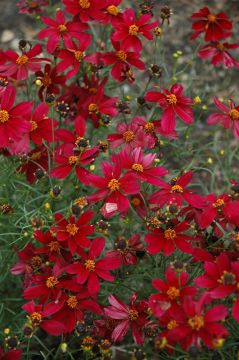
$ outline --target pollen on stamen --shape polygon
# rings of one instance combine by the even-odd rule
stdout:
[[[23,55],[19,56],[16,60],[16,64],[19,65],[23,65],[27,63],[29,59],[26,55]]]
[[[66,227],[66,231],[72,236],[76,235],[76,233],[77,233],[79,229],[76,224],[72,223],[74,224],[68,224]]]
[[[132,169],[138,172],[143,172],[144,170],[143,166],[140,164],[136,163],[132,165]]]
[[[89,259],[85,261],[85,265],[86,269],[90,271],[94,271],[95,267],[95,262],[96,261],[92,260]]]
[[[133,24],[134,25],[130,25],[129,28],[129,35],[136,36],[138,33],[139,29],[137,25]]]
[[[119,10],[115,5],[111,5],[106,8],[107,12],[111,15],[116,16],[118,15],[120,11]]]
[[[176,95],[172,94],[168,95],[166,95],[167,102],[172,105],[175,105],[177,103],[177,99]]]
[[[110,180],[108,184],[108,188],[113,191],[116,191],[120,189],[120,184],[118,180],[113,178],[113,179]]]
[[[4,123],[8,121],[10,116],[9,115],[8,111],[6,110],[0,110],[0,123]]]

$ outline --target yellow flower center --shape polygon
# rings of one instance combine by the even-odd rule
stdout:
[[[60,245],[58,241],[51,241],[48,245],[50,249],[51,252],[58,252],[60,248]]]
[[[0,110],[0,123],[4,123],[8,121],[10,116],[9,115],[8,111],[6,110]]]
[[[153,123],[150,122],[144,125],[144,129],[146,133],[153,133],[154,132],[154,128],[155,128]]]
[[[216,16],[212,14],[208,14],[208,16],[207,17],[209,22],[214,23],[216,20]]]
[[[76,225],[75,223],[73,224],[68,224],[66,227],[66,231],[72,236],[76,235],[76,233],[77,233],[79,229]]]
[[[188,324],[193,330],[197,330],[197,331],[204,326],[204,319],[203,317],[199,315],[195,315],[194,317],[188,319]]]
[[[30,121],[31,125],[31,131],[30,129],[31,132],[36,130],[38,127],[38,126],[37,122],[33,121]]]
[[[224,285],[232,285],[236,284],[236,278],[235,274],[234,274],[230,272],[224,271],[223,274],[218,281],[220,283]]]
[[[76,308],[77,304],[78,304],[77,297],[72,295],[71,297],[70,295],[67,301],[67,305],[71,308],[73,309]]]
[[[173,286],[171,287],[169,287],[169,288],[166,293],[167,293],[168,296],[170,300],[175,300],[178,296],[179,298],[180,292],[181,291],[177,288]]]
[[[23,55],[19,56],[16,60],[16,64],[19,65],[23,65],[27,63],[29,59],[26,55]]]
[[[137,310],[133,309],[129,309],[128,312],[128,316],[131,321],[134,321],[138,319],[139,315]]]
[[[137,36],[135,35],[137,35],[139,30],[138,25],[137,27],[134,23],[134,25],[129,26],[129,35]]]
[[[41,257],[37,256],[35,256],[31,259],[31,263],[34,268],[38,267],[42,264],[42,260]]]
[[[127,55],[125,51],[121,50],[120,50],[116,52],[116,56],[122,61],[126,61],[127,57]]]
[[[85,261],[85,268],[90,271],[94,271],[95,267],[95,262],[96,261],[92,260],[89,259]]]
[[[31,158],[33,161],[39,160],[41,157],[41,152],[39,151],[37,152],[32,153]]]
[[[94,103],[91,103],[88,107],[88,109],[90,113],[98,111],[98,105]]]
[[[71,165],[73,165],[77,163],[79,159],[79,157],[77,156],[73,156],[75,155],[71,156],[68,158],[68,163]]]
[[[76,60],[80,62],[84,57],[84,52],[80,51],[74,51],[74,55],[76,59]]]
[[[176,234],[175,230],[168,228],[170,229],[168,229],[164,231],[164,237],[168,240],[174,240],[176,238]]]
[[[176,193],[183,193],[183,188],[179,185],[173,185],[171,188],[171,192]]]
[[[52,276],[50,277],[46,280],[46,285],[48,288],[52,288],[60,282],[53,276]]]
[[[141,202],[140,198],[136,197],[133,197],[131,201],[131,202],[134,206],[138,206],[142,203]]]
[[[178,325],[176,321],[174,320],[170,320],[168,324],[167,325],[167,329],[170,330],[171,330],[177,327]]]
[[[61,23],[58,27],[58,30],[62,33],[66,32],[67,30],[67,29],[66,25],[62,24]]]
[[[171,104],[175,105],[177,102],[177,97],[173,94],[169,94],[171,95],[166,95],[167,102],[170,104]]]
[[[86,0],[79,0],[79,4],[81,8],[86,9],[87,9],[91,6],[90,1]]]
[[[30,316],[32,322],[35,323],[40,323],[42,318],[42,315],[41,314],[37,312],[33,312]]]
[[[115,5],[111,5],[106,8],[107,12],[111,15],[116,16],[119,14],[119,10]]]
[[[135,136],[133,132],[131,131],[125,131],[127,132],[123,133],[123,139],[127,142],[129,142],[133,140]]]
[[[213,207],[215,208],[219,208],[223,207],[225,203],[224,204],[224,200],[219,198],[220,199],[218,199],[213,203]]]
[[[221,50],[219,51],[224,51],[225,49],[224,45],[221,43],[220,43],[216,45],[217,49]]]
[[[132,165],[132,169],[138,172],[143,172],[144,170],[143,166],[140,164],[136,163]]]
[[[116,191],[120,189],[120,184],[118,180],[113,178],[113,179],[110,180],[108,184],[108,188],[113,191]]]
[[[230,110],[229,115],[233,120],[239,120],[239,111],[236,109],[234,108]]]

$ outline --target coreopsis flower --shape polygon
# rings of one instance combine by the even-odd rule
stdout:
[[[201,33],[205,33],[204,40],[210,42],[216,42],[229,36],[230,36],[232,28],[232,22],[228,18],[226,14],[222,12],[217,14],[211,13],[208,7],[204,7],[197,12],[192,14],[192,19],[196,20],[192,25],[192,29],[195,31],[191,38],[194,39],[198,37]]]
[[[34,238],[39,242],[43,244],[43,246],[39,248],[35,249],[34,253],[39,255],[47,256],[50,262],[54,262],[55,264],[56,260],[59,264],[65,264],[65,260],[67,261],[71,259],[71,255],[70,254],[67,250],[68,250],[67,241],[60,241],[55,237],[53,232],[49,231],[45,232],[45,233],[40,230],[36,230],[34,233]]]
[[[42,7],[45,7],[50,4],[49,3],[48,0],[20,0],[17,4],[18,9],[19,7],[19,13],[26,13],[31,14],[35,13],[37,14],[42,13],[43,10]]]
[[[43,140],[50,142],[54,141],[54,135],[55,129],[57,125],[57,121],[49,118],[47,116],[49,112],[49,108],[46,103],[39,103],[29,117],[29,113],[28,115],[28,120],[30,121],[31,127],[29,135],[30,135],[30,139],[37,145],[41,145]]]
[[[157,186],[164,185],[159,177],[166,175],[168,172],[164,167],[160,166],[152,167],[154,161],[158,154],[149,153],[144,155],[141,147],[137,147],[131,151],[131,152],[125,149],[116,155],[114,156],[119,156],[121,159],[123,168],[128,170],[128,173],[134,173],[138,179],[143,182]]]
[[[224,338],[228,335],[228,330],[220,323],[225,319],[228,314],[228,310],[226,306],[222,305],[215,305],[208,309],[205,309],[205,302],[207,305],[206,297],[202,295],[200,299],[194,300],[190,295],[183,298],[182,306],[173,306],[170,310],[171,315],[174,319],[174,323],[168,335],[172,340],[179,341],[183,349],[188,350],[190,346],[194,345],[200,348],[203,343],[210,349],[213,348],[214,341],[215,339]]]
[[[71,67],[73,68],[66,75],[68,78],[73,76],[77,74],[83,60],[87,61],[88,57],[84,53],[87,48],[89,47],[91,40],[92,39],[85,38],[87,39],[82,38],[78,44],[72,41],[69,41],[67,48],[65,49],[60,50],[57,55],[57,59],[58,58],[62,60],[57,64],[56,70],[57,68],[57,71],[62,72],[66,70]]]
[[[138,296],[137,292],[131,297],[129,306],[125,304],[113,295],[110,295],[108,299],[111,306],[105,308],[104,311],[107,317],[117,320],[119,322],[114,329],[112,333],[112,340],[115,342],[121,341],[125,336],[131,327],[131,329],[133,338],[136,344],[140,345],[143,344],[144,340],[143,326],[149,322],[148,317],[147,311],[148,307],[148,301],[142,300],[136,303],[136,301]]]
[[[166,133],[171,133],[175,130],[175,126],[176,114],[185,124],[191,124],[193,121],[193,112],[190,106],[193,104],[193,100],[191,98],[183,96],[183,86],[180,84],[174,84],[170,90],[163,89],[163,93],[155,91],[150,91],[145,95],[145,99],[150,102],[154,102],[158,104],[163,110],[161,121],[161,126],[162,130]]]
[[[180,249],[184,253],[192,254],[193,250],[192,246],[188,241],[194,241],[195,239],[183,233],[191,227],[188,223],[184,222],[179,222],[172,226],[168,227],[164,230],[160,228],[152,229],[150,230],[151,232],[145,235],[144,241],[148,244],[146,251],[151,254],[156,254],[162,251],[165,256],[169,256],[174,252],[176,248]]]
[[[23,353],[21,349],[12,349],[5,352],[4,351],[0,346],[0,360],[18,360],[22,359],[22,357]]]
[[[121,145],[124,145],[124,148],[129,149],[129,150],[138,147],[143,146],[143,134],[138,124],[133,119],[129,125],[125,123],[119,123],[116,127],[116,129],[118,133],[108,135],[107,139],[110,144],[111,148],[113,149]]]
[[[40,87],[39,90],[38,94],[41,101],[43,101],[43,98],[48,94],[52,94],[56,95],[59,94],[60,90],[60,86],[62,86],[65,84],[66,78],[65,76],[59,76],[56,67],[52,67],[48,64],[44,67],[44,71],[37,71],[35,74],[36,77],[35,84]]]
[[[102,84],[96,92],[92,95],[87,97],[86,101],[85,102],[82,107],[86,118],[88,115],[93,122],[95,127],[98,127],[100,124],[100,122],[104,116],[111,118],[116,116],[118,113],[117,106],[116,108],[116,103],[118,99],[117,97],[109,97],[104,94],[104,84]]]
[[[56,237],[58,241],[63,242],[67,241],[69,249],[73,256],[80,247],[89,247],[91,243],[87,236],[94,232],[94,226],[89,224],[94,214],[93,212],[88,210],[81,214],[78,220],[74,216],[70,216],[69,221],[66,220],[63,215],[59,213],[55,214],[55,219],[56,225],[51,227],[51,231],[56,232]]]
[[[12,50],[7,50],[5,53],[6,59],[6,63],[0,66],[0,72],[2,76],[10,76],[17,80],[26,80],[29,75],[29,71],[34,72],[38,72],[41,68],[43,63],[51,61],[45,58],[37,58],[36,56],[42,53],[42,46],[39,44],[34,45],[28,52],[24,52],[20,55],[16,52]]]
[[[65,5],[65,10],[70,14],[74,15],[78,15],[80,19],[83,23],[85,23],[91,20],[98,20],[102,18],[101,10],[105,8],[106,5],[104,0],[99,1],[97,0],[63,0],[63,4]]]
[[[207,228],[215,220],[220,223],[221,220],[225,220],[230,223],[235,224],[239,226],[239,201],[233,202],[231,198],[228,194],[223,194],[218,197],[213,194],[209,194],[206,198],[207,205],[202,209],[202,211],[197,218],[199,224],[201,229]]]
[[[104,24],[110,23],[114,23],[114,20],[120,18],[122,13],[121,12],[118,6],[121,4],[122,0],[105,0],[105,5],[103,9],[101,9],[101,16],[100,21]]]
[[[65,326],[61,323],[52,319],[48,320],[47,318],[51,316],[56,312],[62,307],[62,303],[60,302],[51,302],[45,305],[36,305],[33,300],[22,306],[23,310],[25,310],[29,315],[29,319],[34,329],[40,326],[40,327],[48,333],[52,335],[57,336],[62,335],[65,329]]]
[[[229,106],[227,106],[220,101],[217,97],[214,97],[214,103],[216,107],[220,110],[220,112],[210,115],[207,121],[209,125],[213,125],[217,123],[221,124],[225,129],[231,128],[235,137],[238,139],[239,137],[239,104],[237,107],[233,100],[229,100]]]
[[[111,41],[115,51],[102,54],[101,58],[105,65],[110,65],[114,64],[112,68],[111,73],[112,77],[121,83],[124,79],[124,75],[126,67],[128,71],[130,68],[131,70],[131,65],[141,70],[144,70],[145,66],[143,62],[139,59],[140,55],[138,52],[133,52],[125,51],[121,49],[121,44],[118,42]]]
[[[29,278],[35,270],[39,270],[42,264],[42,260],[40,256],[35,256],[35,252],[36,248],[30,243],[28,243],[22,250],[17,253],[18,257],[21,260],[15,264],[11,269],[11,273],[14,275],[27,274],[29,274]]]
[[[54,168],[53,168],[50,174],[51,177],[55,177],[59,179],[64,179],[70,174],[72,170],[75,170],[77,176],[80,181],[86,184],[90,183],[89,182],[89,175],[90,175],[89,171],[80,165],[85,165],[90,163],[94,161],[95,156],[98,154],[99,150],[97,147],[95,147],[88,149],[82,149],[84,150],[79,149],[73,144],[64,144],[59,146],[56,150],[55,159],[54,159],[56,164],[60,165]]]
[[[24,291],[22,296],[26,299],[39,299],[39,303],[44,303],[51,299],[55,300],[59,298],[64,291],[65,290],[74,291],[78,291],[78,286],[75,281],[65,275],[61,275],[64,271],[64,267],[60,263],[56,262],[53,268],[45,265],[40,273],[37,272],[32,275],[31,279],[31,283]]]
[[[64,328],[64,333],[71,333],[74,329],[77,323],[84,319],[84,311],[89,311],[95,314],[101,314],[102,312],[101,307],[94,301],[88,298],[90,295],[84,287],[79,286],[79,289],[77,293],[63,294],[59,300],[60,303],[63,303],[63,306],[57,312],[52,315],[52,319],[59,322],[64,325],[65,329]]]
[[[165,281],[160,278],[155,279],[151,282],[154,288],[160,292],[150,296],[150,302],[163,302],[161,303],[167,302],[171,304],[181,302],[185,296],[193,296],[197,294],[197,290],[195,286],[188,286],[187,284],[189,281],[189,277],[188,273],[184,272],[177,273],[175,270],[170,267],[168,267],[165,272]]]
[[[82,41],[87,41],[90,43],[91,39],[90,35],[83,32],[89,28],[86,24],[83,24],[79,21],[67,21],[64,13],[60,10],[56,11],[56,16],[55,20],[51,18],[44,16],[41,19],[44,24],[48,26],[48,28],[45,28],[38,33],[38,39],[49,38],[47,44],[46,48],[49,53],[53,53],[60,45],[60,41],[62,40],[66,48],[70,46],[72,42],[72,38]]]
[[[134,174],[129,174],[121,175],[122,170],[122,166],[117,159],[114,164],[107,162],[102,162],[102,170],[104,177],[93,174],[89,175],[89,183],[93,186],[100,189],[93,194],[88,196],[87,199],[90,203],[95,203],[103,200],[105,201],[104,205],[101,209],[101,213],[102,213],[104,217],[109,217],[114,215],[117,211],[121,213],[125,213],[128,209],[130,205],[130,202],[127,195],[135,194],[140,191],[140,187]]]
[[[204,46],[200,48],[198,53],[199,57],[203,59],[207,58],[211,60],[211,62],[214,66],[218,66],[222,65],[226,68],[230,68],[234,67],[239,68],[239,61],[238,61],[232,57],[230,53],[230,49],[235,49],[239,47],[239,44],[230,44],[226,42],[222,43],[218,42],[214,43],[212,43]]]
[[[180,177],[172,179],[170,183],[165,182],[163,186],[161,184],[160,186],[162,189],[158,191],[151,195],[150,200],[153,203],[162,206],[165,204],[175,204],[180,207],[184,201],[189,204],[193,207],[197,208],[201,208],[205,205],[205,201],[202,196],[193,193],[185,187],[191,182],[193,175],[193,171],[189,171],[185,173]]]
[[[20,141],[23,134],[28,133],[31,127],[29,123],[25,118],[26,115],[31,112],[33,106],[33,102],[23,102],[17,105],[13,106],[15,101],[16,95],[16,91],[14,87],[8,86],[2,95],[0,101],[0,148],[7,147],[12,143],[16,143]]]
[[[70,274],[76,274],[76,282],[82,285],[87,283],[87,289],[90,295],[97,295],[100,290],[100,278],[106,281],[113,282],[115,278],[109,271],[117,269],[120,267],[120,262],[118,258],[114,256],[107,256],[101,259],[97,260],[96,258],[101,255],[104,249],[105,245],[105,239],[98,237],[100,238],[95,238],[92,242],[88,253],[85,252],[79,249],[78,253],[83,261],[83,262],[80,261],[68,266],[65,270]]]
[[[115,246],[113,250],[108,250],[107,255],[111,256],[115,256],[119,259],[121,264],[124,265],[135,265],[138,261],[138,254],[140,254],[144,253],[144,247],[141,241],[140,240],[140,236],[139,234],[135,234],[128,238],[122,237],[118,237],[115,242]]]
[[[49,163],[49,155],[51,159],[51,153],[49,153],[47,148],[45,146],[41,146],[34,149],[28,153],[26,158],[23,158],[22,162],[17,169],[17,172],[24,173],[26,173],[26,177],[29,183],[33,183],[37,179],[36,174],[37,169],[42,169],[43,173],[48,171]]]
[[[153,35],[152,30],[155,29],[158,24],[158,21],[154,21],[149,24],[149,20],[153,17],[149,14],[141,15],[137,20],[135,13],[133,9],[129,8],[124,11],[119,19],[115,19],[113,23],[113,27],[115,31],[112,36],[112,40],[117,42],[121,42],[123,51],[129,51],[132,49],[137,52],[140,52],[142,49],[142,45],[141,41],[138,36],[142,33],[142,36],[148,40],[153,40]]]

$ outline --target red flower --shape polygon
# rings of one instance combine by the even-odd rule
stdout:
[[[165,281],[159,278],[153,280],[152,283],[153,287],[159,291],[159,294],[154,294],[150,296],[150,302],[167,302],[172,304],[176,302],[181,302],[185,296],[193,296],[197,294],[197,289],[193,286],[187,286],[188,280],[189,280],[189,276],[186,272],[176,273],[175,270],[169,267],[165,272]]]
[[[96,0],[63,0],[63,4],[65,5],[65,10],[69,13],[73,15],[79,15],[81,21],[85,23],[93,19],[101,19],[102,17],[101,11],[105,6],[105,1],[103,0],[100,1]]]
[[[66,220],[63,215],[59,213],[55,214],[55,218],[56,226],[51,226],[51,231],[55,231],[57,240],[61,242],[67,241],[69,249],[73,256],[80,247],[90,247],[90,240],[85,236],[92,234],[94,231],[94,226],[89,224],[88,224],[94,215],[93,211],[86,211],[81,214],[78,220],[73,216],[70,216],[69,221]]]
[[[230,21],[225,13],[221,13],[215,14],[211,13],[208,7],[204,7],[197,12],[192,14],[192,19],[198,19],[192,24],[192,28],[195,32],[191,38],[193,39],[197,38],[200,34],[205,32],[205,41],[219,41],[224,38],[230,36],[232,27],[232,22]]]
[[[149,322],[147,313],[148,305],[147,301],[141,300],[136,305],[136,300],[138,295],[135,293],[131,298],[129,306],[125,304],[113,295],[110,295],[108,299],[111,306],[105,308],[104,311],[107,317],[112,319],[119,320],[119,324],[117,324],[112,333],[112,340],[116,342],[122,340],[125,336],[130,327],[131,329],[133,338],[136,344],[143,344],[144,340],[143,326]]]
[[[22,135],[29,132],[31,126],[27,120],[25,120],[25,116],[32,110],[33,104],[32,102],[23,102],[13,107],[16,95],[16,91],[14,87],[8,86],[2,96],[0,100],[0,148],[7,147],[9,146],[11,142],[18,143],[21,139]]]
[[[80,67],[82,60],[87,61],[88,57],[86,56],[85,55],[84,51],[89,47],[91,40],[90,38],[82,38],[79,45],[72,41],[69,41],[67,48],[68,49],[63,49],[58,52],[57,57],[58,58],[62,59],[62,61],[57,65],[56,69],[60,72],[64,71],[70,67],[74,68],[68,72],[66,76],[68,77],[68,78],[73,76],[76,75]]]
[[[50,60],[45,58],[36,58],[35,56],[40,54],[42,52],[42,48],[40,44],[36,44],[34,47],[27,52],[23,52],[21,56],[16,52],[12,50],[7,50],[5,53],[7,64],[0,65],[0,69],[1,75],[6,76],[11,76],[15,79],[20,80],[26,80],[29,75],[29,71],[36,72],[40,70],[43,62],[50,62]]]
[[[175,114],[185,123],[190,125],[193,121],[193,111],[189,105],[193,104],[193,100],[187,97],[183,97],[183,86],[180,84],[175,84],[171,87],[170,91],[166,89],[163,89],[164,93],[157,92],[153,91],[148,92],[145,96],[145,99],[150,102],[156,102],[163,110],[161,121],[161,127],[164,132],[170,134],[175,130]]]
[[[107,252],[107,255],[112,256],[116,256],[120,261],[122,265],[135,265],[138,261],[138,255],[140,256],[139,257],[144,254],[144,247],[141,241],[140,240],[140,236],[139,234],[135,234],[133,235],[127,239],[124,237],[118,237],[115,242],[115,249],[111,250]]]
[[[239,61],[236,60],[230,55],[229,50],[231,49],[235,49],[239,47],[239,44],[230,44],[226,42],[222,43],[217,42],[207,45],[206,45],[200,49],[198,53],[199,55],[202,59],[207,58],[209,58],[214,66],[217,66],[224,65],[225,68],[230,68],[234,67],[239,68]]]
[[[18,360],[22,359],[22,354],[23,354],[22,350],[18,349],[8,350],[10,351],[4,352],[4,351],[0,346],[0,360]]]
[[[58,336],[63,334],[65,327],[63,324],[57,321],[50,319],[52,320],[43,319],[50,316],[56,312],[62,307],[62,303],[58,302],[51,302],[45,305],[46,306],[41,305],[37,305],[33,302],[35,301],[30,301],[22,306],[23,310],[25,310],[30,316],[30,320],[33,327],[35,328],[39,326],[48,333],[55,336]]]
[[[115,129],[119,132],[115,134],[109,134],[107,138],[107,140],[111,143],[110,145],[112,149],[113,149],[123,144],[125,149],[131,150],[136,147],[139,147],[144,146],[143,137],[144,139],[143,133],[140,127],[136,121],[137,117],[136,118],[132,120],[130,124],[128,125],[125,123],[119,123]]]
[[[209,116],[208,121],[207,119],[208,124],[212,125],[218,123],[222,124],[222,125],[225,129],[232,128],[233,133],[236,138],[239,138],[239,106],[236,106],[233,100],[230,100],[229,104],[229,108],[221,102],[217,97],[214,97],[214,102],[215,106],[222,112],[215,113]]]
[[[125,149],[115,156],[119,156],[122,162],[124,168],[129,170],[128,173],[135,174],[137,178],[143,182],[154,185],[159,186],[164,183],[158,178],[165,175],[169,172],[162,166],[153,167],[149,167],[153,164],[157,154],[150,153],[146,155],[143,154],[142,148],[138,147],[131,152]]]
[[[165,256],[169,256],[174,252],[176,247],[182,251],[182,252],[192,254],[193,250],[192,246],[188,243],[194,239],[188,235],[182,234],[190,228],[189,224],[185,222],[182,222],[175,225],[164,230],[162,229],[153,229],[151,233],[146,234],[144,241],[148,244],[146,251],[151,254],[156,254],[162,251]]]
[[[226,297],[231,294],[238,294],[239,290],[238,288],[239,280],[239,261],[231,262],[229,258],[226,254],[220,254],[214,262],[205,261],[204,266],[205,273],[195,279],[195,284],[202,288],[208,289],[212,298],[218,299],[222,299]],[[239,322],[239,296],[238,296],[232,307],[232,314],[236,321]]]
[[[95,238],[92,242],[88,254],[81,250],[78,251],[79,254],[84,262],[78,262],[68,266],[66,271],[71,274],[76,274],[76,282],[83,285],[83,284],[87,283],[87,287],[89,294],[93,295],[97,295],[100,290],[100,284],[99,279],[104,279],[102,280],[113,282],[115,278],[111,275],[110,270],[114,270],[120,267],[120,262],[117,257],[109,256],[99,260],[95,260],[102,252],[105,246],[105,240],[102,238]]]
[[[207,206],[202,209],[202,213],[198,217],[198,222],[201,228],[204,229],[208,227],[216,218],[217,222],[226,220],[228,222],[234,224],[234,223],[239,226],[239,206],[238,208],[239,202],[237,201],[233,201],[229,195],[225,194],[218,197],[213,194],[209,194],[206,198],[207,202]]]
[[[49,118],[48,119],[47,115],[49,111],[49,107],[45,103],[41,103],[37,105],[37,106],[30,116],[28,118],[30,122],[31,126],[30,135],[30,139],[36,144],[41,145],[43,140],[50,142],[54,141],[54,130],[57,125],[57,121]]]
[[[37,14],[42,12],[44,10],[40,7],[44,7],[48,5],[48,0],[20,0],[17,4],[18,9],[19,7],[19,13],[29,13],[27,14],[37,13]]]
[[[119,19],[115,19],[113,23],[113,28],[114,26],[115,31],[112,36],[112,40],[117,42],[117,41],[121,42],[123,51],[128,51],[133,48],[136,52],[140,52],[142,49],[142,44],[138,36],[141,33],[145,38],[149,40],[153,40],[152,30],[158,25],[158,20],[151,23],[148,23],[151,18],[151,14],[146,14],[141,16],[137,19],[136,19],[134,10],[130,8],[126,10]]]
[[[190,346],[201,347],[201,343],[203,343],[209,348],[213,348],[213,340],[224,337],[228,335],[227,329],[219,322],[225,319],[228,314],[228,310],[226,306],[222,305],[216,305],[205,311],[205,303],[206,299],[203,295],[200,299],[194,300],[190,296],[183,298],[183,303],[181,307],[176,306],[169,310],[174,320],[174,325],[170,328],[172,328],[168,335],[170,339],[179,341],[183,349],[188,350]]]
[[[60,44],[61,38],[66,48],[67,48],[71,45],[73,37],[81,41],[86,41],[86,40],[90,43],[91,39],[90,35],[83,32],[83,30],[87,30],[88,26],[78,21],[72,21],[66,22],[66,18],[64,14],[61,10],[57,10],[56,15],[56,19],[54,20],[51,18],[44,16],[41,19],[43,23],[50,27],[42,30],[38,33],[38,39],[43,39],[47,37],[49,38],[47,44],[47,51],[52,54]]]
[[[74,294],[63,294],[59,301],[59,302],[64,304],[59,310],[59,311],[53,314],[52,319],[59,322],[64,325],[65,329],[64,328],[64,333],[71,333],[74,329],[77,323],[83,320],[84,316],[84,310],[90,311],[92,313],[99,314],[103,313],[100,307],[94,300],[88,299],[89,294],[84,288],[79,286],[78,292]]]
[[[121,12],[119,8],[118,7],[122,1],[123,0],[105,0],[105,4],[104,9],[101,10],[101,17],[100,21],[104,24],[111,23],[113,24],[115,19],[117,19],[121,17]]]
[[[121,46],[119,42],[116,42],[112,41],[112,44],[115,50],[115,52],[110,52],[103,54],[101,58],[104,63],[104,64],[109,65],[114,64],[113,68],[112,66],[111,74],[113,78],[120,82],[124,80],[126,71],[131,71],[131,65],[141,70],[144,70],[145,66],[143,62],[139,59],[140,55],[138,52],[127,52],[121,49]]]
[[[47,94],[55,94],[53,95],[59,94],[60,90],[59,87],[64,85],[66,80],[66,76],[59,76],[55,66],[53,68],[48,64],[47,64],[44,69],[44,73],[43,71],[39,71],[35,73],[36,79],[35,83],[40,87],[38,94],[40,99],[43,101],[43,97]]]
[[[113,165],[108,162],[102,162],[102,169],[104,176],[103,178],[95,174],[91,174],[89,181],[91,185],[100,189],[93,194],[87,197],[87,200],[91,203],[95,203],[105,199],[105,203],[101,210],[104,217],[109,217],[114,215],[118,211],[121,213],[125,213],[128,209],[130,205],[129,198],[128,200],[127,195],[131,194],[135,194],[140,191],[140,187],[134,174],[126,174],[121,177],[122,166],[118,160]]]
[[[188,203],[193,207],[198,208],[202,208],[205,204],[204,199],[199,194],[194,194],[186,188],[186,187],[192,179],[193,174],[192,171],[188,171],[187,173],[183,174],[180,178],[176,178],[172,179],[170,183],[164,182],[164,186],[160,185],[162,189],[158,191],[151,195],[150,201],[159,205],[162,206],[166,203],[167,204],[175,204],[180,207],[184,201]]]

